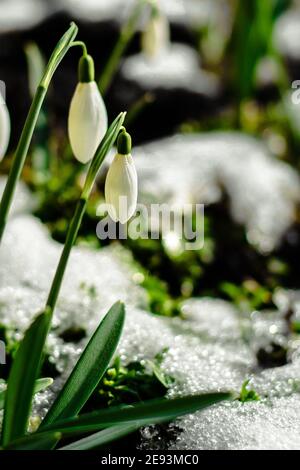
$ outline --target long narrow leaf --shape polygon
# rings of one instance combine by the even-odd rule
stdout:
[[[104,428],[122,423],[126,423],[139,422],[140,425],[153,424],[160,422],[167,421],[182,415],[192,413],[210,406],[224,400],[230,399],[233,396],[229,393],[212,393],[210,394],[197,395],[171,399],[161,399],[151,400],[131,406],[118,406],[81,415],[75,418],[57,422],[45,427],[48,430],[52,429],[64,433],[74,433],[93,432]]]
[[[27,430],[28,420],[31,408],[32,397],[34,393],[35,383],[40,370],[42,354],[49,327],[51,316],[51,312],[47,310],[37,317],[26,332],[17,352],[11,368],[8,380],[5,400],[4,417],[2,431],[2,445],[5,446],[11,441],[22,437]]]
[[[97,175],[101,165],[104,159],[114,144],[126,117],[126,112],[121,112],[113,122],[110,126],[106,133],[97,150],[90,164],[87,175],[82,194],[82,198],[88,198],[93,186]]]
[[[118,426],[114,426],[101,431],[85,438],[81,439],[59,449],[57,450],[89,450],[94,449],[109,443],[127,435],[139,429],[140,425],[137,423],[135,424],[127,424]]]
[[[41,378],[36,380],[34,388],[34,393],[37,393],[42,391],[49,387],[49,386],[53,384],[53,379],[49,377],[50,378],[46,377],[47,378]]]
[[[6,445],[5,450],[50,450],[54,448],[56,444],[62,437],[61,433],[52,431],[52,432],[40,434],[35,433],[22,438],[12,442],[7,446]]]
[[[102,321],[89,342],[64,386],[42,423],[42,427],[55,421],[76,416],[88,399],[96,387],[106,370],[118,344],[124,323],[125,315],[124,305],[120,302],[116,302],[111,308]]]
[[[40,84],[45,87],[48,87],[55,71],[65,55],[70,47],[76,36],[78,31],[77,25],[72,21],[69,28],[65,33],[60,39],[56,45],[56,46],[52,53],[48,63],[43,77]]]

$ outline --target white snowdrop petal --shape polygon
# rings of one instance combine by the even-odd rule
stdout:
[[[117,154],[114,158],[107,175],[105,186],[105,197],[110,217],[116,222],[126,223],[134,214],[136,209],[138,188],[137,179],[137,175],[135,165],[131,155],[125,155]]]
[[[69,137],[72,149],[75,156],[81,163],[86,163],[93,158],[96,150],[107,130],[107,113],[105,105],[95,81],[87,83],[78,83],[71,102],[68,123],[68,129]]]
[[[0,162],[4,156],[8,146],[10,135],[10,118],[8,110],[6,104],[2,101],[0,96]]]

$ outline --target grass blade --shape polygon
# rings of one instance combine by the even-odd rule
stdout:
[[[125,311],[124,306],[121,302],[117,302],[111,308],[102,321],[87,345],[66,383],[42,423],[42,427],[56,421],[71,417],[76,416],[88,399],[96,387],[106,370],[118,344],[125,318]]]
[[[230,399],[233,396],[229,393],[211,393],[206,394],[183,397],[172,399],[161,399],[151,400],[131,406],[118,406],[81,415],[75,418],[65,420],[46,426],[47,430],[53,429],[63,433],[92,432],[122,423],[127,423],[138,422],[139,426],[157,423],[170,420],[180,416],[198,411],[224,400]]]
[[[118,426],[114,426],[98,432],[87,437],[74,442],[57,450],[89,450],[97,448],[101,446],[109,443],[127,435],[139,429],[140,425],[138,423],[134,424],[127,424]]]
[[[28,420],[31,408],[32,397],[34,393],[35,383],[40,371],[42,353],[49,327],[51,316],[50,312],[47,310],[37,317],[25,333],[23,340],[21,342],[12,365],[8,380],[5,399],[4,416],[2,430],[2,445],[5,446],[14,440],[22,437],[27,431]]]
[[[53,383],[53,379],[49,377],[50,378],[46,377],[47,378],[41,378],[36,380],[34,389],[34,393],[37,393],[42,391],[49,387]]]
[[[34,394],[44,390],[53,383],[53,379],[51,378],[43,378],[36,380],[34,388]],[[2,390],[0,393],[0,410],[3,409],[5,401],[6,390]]]
[[[116,140],[122,126],[125,120],[126,112],[121,112],[116,118],[110,126],[106,133],[97,150],[93,158],[89,167],[87,175],[82,194],[82,197],[86,199],[88,198],[90,194],[99,170],[102,163],[104,159],[114,144]]]
[[[7,446],[6,445],[5,450],[50,450],[54,448],[56,444],[62,437],[61,433],[57,432],[51,432],[47,433],[39,434],[35,433],[25,437],[12,442]]]

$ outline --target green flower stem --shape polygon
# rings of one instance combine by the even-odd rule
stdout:
[[[72,47],[81,47],[82,49],[83,54],[84,56],[88,55],[86,44],[82,41],[75,41],[72,43]]]
[[[46,305],[46,309],[50,310],[52,315],[54,311],[60,290],[72,247],[75,243],[78,233],[86,208],[88,199],[90,194],[99,170],[106,156],[112,147],[117,138],[125,118],[126,113],[120,113],[120,114],[111,125],[100,145],[90,165],[83,191],[81,197],[77,203],[75,211],[68,230],[65,243],[56,272],[52,283]]]
[[[20,177],[25,161],[32,136],[34,128],[35,128],[39,113],[47,91],[43,86],[39,86],[37,90],[30,109],[15,155],[13,160],[12,165],[3,194],[0,207],[0,242],[6,225],[8,213],[11,205],[16,185]]]
[[[78,29],[73,22],[68,30],[59,41],[51,56],[42,79],[38,87],[30,108],[16,151],[14,157],[11,168],[3,194],[0,206],[0,243],[4,232],[7,220],[17,183],[19,179],[24,166],[29,147],[31,142],[34,130],[36,126],[40,111],[53,75],[61,61],[70,47],[77,33]]]
[[[75,212],[68,229],[66,240],[50,290],[45,309],[35,320],[26,332],[23,340],[20,345],[9,376],[6,394],[2,436],[1,444],[5,446],[13,440],[20,438],[26,433],[31,406],[31,401],[34,391],[34,385],[39,373],[42,362],[43,352],[48,333],[51,327],[51,322],[71,251],[74,244],[86,209],[88,198],[96,177],[105,157],[112,147],[122,127],[126,113],[120,113],[107,131],[97,150],[91,163],[83,191],[81,197],[77,203]],[[54,435],[51,444],[51,449],[55,445],[56,439]],[[31,353],[33,354],[28,365],[28,359]],[[109,346],[105,345],[106,353]]]
[[[54,310],[57,300],[65,271],[68,261],[71,250],[76,240],[77,236],[87,204],[87,199],[83,198],[80,198],[76,206],[75,212],[68,230],[65,243],[60,259],[51,287],[46,306],[50,308],[53,313],[53,309]]]
[[[140,0],[133,10],[127,22],[123,27],[120,34],[119,38],[113,50],[105,67],[99,80],[99,87],[101,94],[105,94],[110,86],[113,78],[118,68],[121,59],[125,51],[132,39],[135,33],[136,27],[137,22],[143,7],[150,2],[147,0]]]

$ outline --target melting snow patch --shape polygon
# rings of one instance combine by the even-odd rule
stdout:
[[[218,82],[216,77],[210,73],[202,71],[199,65],[199,57],[195,50],[188,46],[180,44],[172,44],[164,54],[152,59],[148,58],[142,53],[126,58],[123,64],[122,71],[124,78],[138,83],[148,90],[152,90],[157,88],[170,89],[179,88],[209,96],[215,96],[218,90]]]
[[[194,26],[205,25],[217,20],[221,17],[224,23],[228,9],[227,1],[223,0],[196,0],[159,0],[159,6],[172,22],[189,26]],[[99,21],[112,20],[122,22],[127,19],[133,8],[136,4],[135,0],[100,0],[85,0],[84,4],[79,0],[64,0],[62,3],[63,8],[67,9],[73,16],[83,18],[90,21]]]
[[[299,426],[300,414],[300,395],[295,395],[290,397],[279,398],[269,402],[248,402],[243,404],[239,402],[221,404],[182,419],[178,425],[184,430],[170,447],[171,449],[208,450],[285,450],[295,450],[300,448]]]
[[[275,248],[294,219],[295,208],[300,198],[300,182],[297,173],[287,164],[278,160],[269,153],[264,145],[255,139],[242,134],[231,132],[215,132],[199,135],[178,135],[151,143],[135,149],[136,164],[139,175],[140,195],[139,201],[145,203],[165,203],[181,207],[192,202],[207,204],[216,202],[220,199],[224,188],[229,197],[232,215],[236,222],[245,225],[249,241],[263,252],[268,252]]]
[[[295,7],[289,10],[284,14],[280,17],[276,24],[274,32],[274,41],[280,52],[284,55],[296,61],[300,59],[300,53],[298,45],[300,40],[300,9]]]
[[[43,308],[58,261],[63,246],[53,241],[46,230],[39,221],[31,216],[20,216],[13,219],[8,225],[0,250],[0,321],[9,325],[25,328],[33,315]],[[129,305],[145,305],[146,299],[144,292],[132,283],[128,259],[129,255],[125,250],[119,249],[105,248],[100,251],[91,250],[83,247],[75,247],[72,252],[54,319],[54,325],[58,328],[58,332],[73,325],[83,326],[90,333],[98,323],[101,316],[115,301],[121,299]]]
[[[236,401],[222,403],[202,412],[175,421],[171,426],[170,440],[164,443],[164,447],[180,449],[231,449],[300,448],[299,354],[296,350],[288,365],[263,371],[258,371],[255,352],[257,331],[263,336],[268,331],[267,342],[278,334],[285,334],[280,329],[282,314],[267,316],[263,313],[257,313],[253,316],[242,315],[228,302],[211,298],[191,299],[182,304],[182,314],[184,318],[166,318],[155,316],[146,311],[146,293],[132,281],[134,270],[130,265],[129,255],[125,250],[114,247],[106,248],[97,251],[76,246],[72,254],[48,343],[50,358],[61,374],[51,388],[37,395],[35,400],[34,413],[43,416],[63,383],[91,334],[101,318],[114,301],[120,298],[126,302],[127,308],[126,324],[118,352],[125,363],[153,357],[167,347],[161,369],[175,379],[169,391],[169,397],[193,393],[232,390],[238,393],[245,379],[251,376],[251,385],[262,397],[260,401],[243,403]],[[0,322],[23,332],[34,314],[43,307],[56,264],[62,247],[50,239],[49,234],[33,216],[17,216],[10,221],[0,251]],[[147,448],[158,448],[162,441],[159,428],[150,427],[142,430],[142,447]],[[88,336],[78,343],[64,342],[59,333],[76,324],[86,330]]]
[[[10,215],[33,211],[36,206],[36,202],[34,197],[27,187],[23,182],[19,182],[15,193],[12,205],[10,212]],[[0,197],[1,199],[5,186],[7,180],[6,177],[0,177]]]

